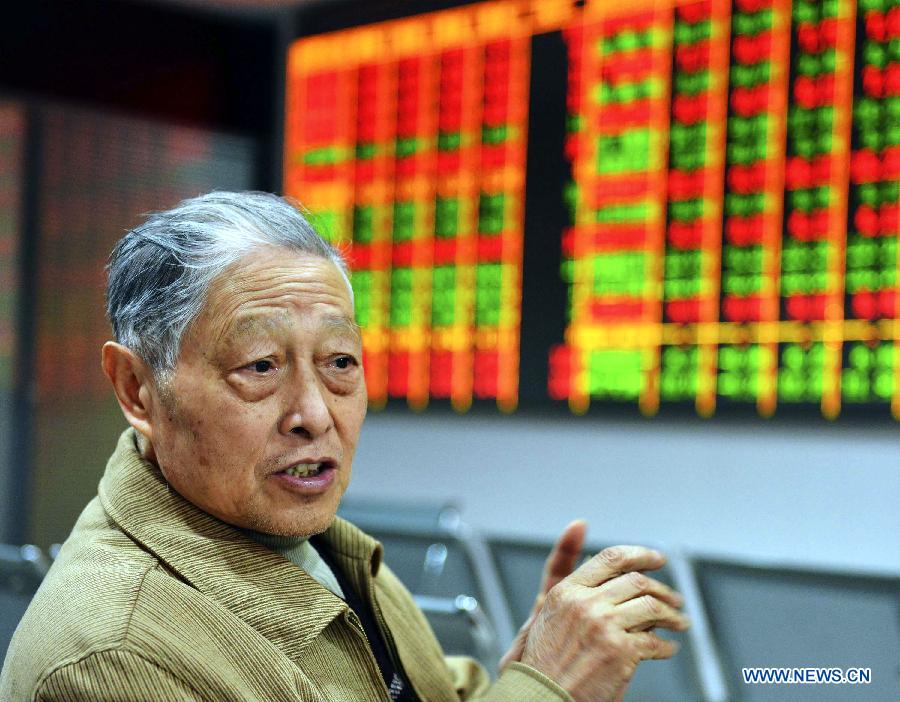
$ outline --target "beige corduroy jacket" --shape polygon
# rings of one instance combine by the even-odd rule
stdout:
[[[168,702],[181,700],[271,702],[298,700],[314,702],[389,701],[388,693],[357,617],[346,604],[290,562],[192,505],[170,489],[158,470],[139,456],[131,429],[123,434],[100,483],[98,495],[85,509],[14,635],[0,677],[0,701]],[[452,702],[459,699],[489,702],[571,701],[571,697],[549,679],[525,665],[512,663],[493,686],[480,666],[466,658],[445,658],[425,619],[397,578],[381,562],[381,545],[345,521],[337,519],[324,536],[351,582],[372,604],[390,649],[423,702]]]

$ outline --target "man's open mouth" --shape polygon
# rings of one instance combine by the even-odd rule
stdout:
[[[281,472],[294,477],[313,477],[318,475],[327,469],[334,466],[329,462],[319,462],[315,463],[300,463],[286,469]]]

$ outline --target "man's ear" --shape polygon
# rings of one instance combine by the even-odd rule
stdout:
[[[150,404],[153,396],[153,375],[146,363],[132,351],[119,343],[108,341],[102,346],[101,359],[103,371],[111,382],[119,404],[128,422],[152,446],[152,420]]]

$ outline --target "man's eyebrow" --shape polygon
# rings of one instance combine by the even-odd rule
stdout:
[[[221,336],[226,343],[236,343],[252,337],[271,332],[280,327],[293,326],[289,315],[250,314],[237,319]],[[327,331],[349,336],[355,340],[361,342],[362,335],[358,324],[350,317],[342,315],[328,315],[321,320],[320,326]]]
[[[331,315],[326,317],[322,321],[322,326],[339,332],[348,333],[356,339],[361,339],[361,334],[359,326],[352,318],[341,315]]]
[[[224,333],[225,338],[232,340],[236,340],[257,334],[263,331],[269,331],[276,327],[284,324],[287,318],[286,315],[278,315],[274,316],[268,315],[253,314],[251,315],[240,317]]]

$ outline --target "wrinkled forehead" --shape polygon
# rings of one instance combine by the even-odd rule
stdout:
[[[296,250],[276,245],[262,245],[249,250],[226,267],[212,279],[207,294],[207,304],[211,296],[223,291],[232,290],[244,283],[255,285],[266,280],[267,274],[273,271],[295,269],[287,274],[308,283],[327,282],[341,281],[351,302],[355,296],[347,273],[331,259],[317,253]]]
[[[256,335],[295,324],[299,318],[310,319],[325,330],[348,333],[358,337],[359,330],[354,320],[354,308],[351,288],[345,274],[329,259],[312,254],[279,249],[268,249],[249,254],[230,266],[212,281],[202,310],[194,326],[214,337]]]

